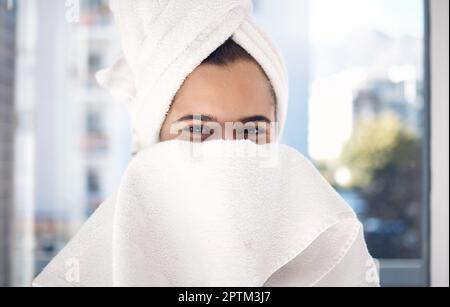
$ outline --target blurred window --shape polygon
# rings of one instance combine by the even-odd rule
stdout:
[[[290,104],[287,124],[283,141],[311,158],[322,173],[354,209],[364,224],[368,246],[373,256],[380,259],[383,285],[426,285],[428,280],[428,198],[429,178],[428,125],[429,117],[427,67],[425,59],[427,53],[426,2],[419,0],[284,0],[280,1],[254,0],[255,19],[278,43],[286,61],[290,76]],[[10,123],[5,115],[14,105],[16,113],[15,131],[0,129],[0,174],[11,182],[10,173],[14,174],[14,195],[7,194],[10,188],[2,183],[0,187],[1,205],[0,222],[8,221],[13,213],[12,234],[0,230],[0,240],[12,235],[11,245],[0,247],[0,271],[4,266],[6,255],[13,254],[10,285],[29,285],[32,279],[70,239],[97,206],[114,191],[130,158],[129,125],[125,105],[116,101],[96,85],[94,75],[97,70],[112,63],[121,50],[106,0],[63,1],[59,0],[31,1],[13,1],[14,9],[6,8],[6,0],[0,0],[0,96],[0,101],[2,126]],[[14,81],[16,90],[13,96],[7,90]],[[16,50],[3,43],[15,41]],[[5,72],[14,70],[16,75]]]

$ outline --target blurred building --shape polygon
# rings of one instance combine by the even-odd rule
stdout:
[[[65,14],[51,14],[60,18],[49,18],[48,14],[54,10],[67,11],[71,7],[65,7],[64,2],[52,0],[39,1],[37,9],[42,20],[49,20],[40,26],[39,37],[47,36],[42,48],[58,45],[62,48],[51,48],[52,56],[42,52],[40,75],[36,77],[42,82],[37,88],[41,95],[36,103],[40,106],[36,109],[37,126],[36,135],[36,201],[35,224],[36,250],[35,269],[38,273],[78,230],[91,213],[113,192],[129,157],[128,126],[124,106],[119,102],[112,101],[111,97],[96,84],[95,73],[100,69],[110,65],[118,54],[119,47],[107,0],[85,0],[80,2],[79,10],[74,11],[74,18],[69,20]],[[59,87],[43,85],[50,80]]]
[[[389,113],[395,115],[412,132],[420,137],[423,125],[422,121],[423,95],[423,83],[418,78],[415,67],[409,66],[399,66],[391,68],[388,72],[386,77],[372,80],[360,88],[356,90],[353,104],[354,110],[354,120],[371,120],[385,113]]]
[[[109,94],[98,87],[95,80],[95,71],[111,64],[119,52],[118,42],[106,0],[86,0],[70,3],[81,6],[67,6],[65,1],[56,0],[18,1],[17,15],[19,23],[17,62],[17,101],[19,123],[16,133],[17,147],[16,156],[22,163],[15,169],[20,182],[16,184],[14,251],[14,283],[18,285],[28,285],[30,281],[65,245],[102,201],[113,193],[130,156],[129,129],[125,107],[121,102],[113,101]]]
[[[78,48],[77,53],[70,57],[68,65],[71,69],[70,83],[75,85],[72,89],[74,96],[72,104],[79,106],[80,122],[80,135],[78,147],[81,160],[81,169],[83,180],[82,187],[85,206],[85,216],[89,216],[113,190],[115,182],[113,178],[119,177],[122,170],[121,166],[128,160],[127,152],[126,137],[124,132],[128,131],[128,127],[124,123],[126,117],[120,104],[114,103],[109,95],[98,86],[95,77],[97,71],[110,65],[118,54],[120,50],[112,17],[109,8],[107,0],[91,0],[81,2],[79,23],[73,24],[72,29],[72,40],[71,44],[74,48]]]
[[[394,66],[381,72],[372,72],[369,67],[352,67],[334,74],[320,78],[312,82],[310,99],[309,150],[312,158],[317,161],[329,161],[338,159],[344,146],[351,138],[355,125],[361,121],[369,121],[387,113],[394,115],[412,132],[421,137],[423,126],[423,81],[419,80],[415,67],[409,66]]]
[[[0,0],[0,5],[0,286],[5,286],[9,284],[11,274],[10,270],[11,264],[11,231],[13,208],[14,203],[13,198],[13,188],[14,182],[13,178],[14,168],[14,142],[15,120],[14,98],[15,58],[15,20],[16,12],[14,7],[9,7],[7,1]]]

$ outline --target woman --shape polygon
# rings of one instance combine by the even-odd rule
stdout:
[[[294,150],[279,143],[287,112],[288,89],[287,73],[281,57],[272,42],[251,20],[251,0],[189,0],[184,1],[112,0],[111,5],[122,40],[123,54],[112,67],[97,74],[99,82],[115,96],[128,101],[132,127],[134,156],[123,176],[117,192],[103,203],[74,238],[34,281],[35,286],[378,286],[377,270],[364,241],[362,227],[352,210],[322,177],[307,159]]]

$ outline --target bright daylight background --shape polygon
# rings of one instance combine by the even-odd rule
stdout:
[[[357,212],[365,227],[367,241],[372,255],[380,260],[383,285],[426,285],[428,280],[428,118],[427,83],[425,77],[425,6],[423,0],[254,0],[256,20],[279,44],[289,66],[291,91],[289,118],[284,141],[310,157],[325,176]],[[106,1],[100,0],[63,1],[59,0],[0,0],[0,209],[0,285],[30,285],[31,280],[66,243],[98,205],[114,190],[129,159],[130,144],[127,119],[124,106],[114,101],[95,84],[94,72],[110,64],[120,50]]]

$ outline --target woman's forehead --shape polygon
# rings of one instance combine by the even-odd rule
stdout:
[[[273,109],[273,99],[270,89],[270,84],[263,73],[257,65],[249,61],[240,61],[225,66],[213,65],[201,65],[188,77],[174,99],[173,112],[184,112],[189,111],[193,112],[220,113],[232,114],[253,113],[256,111],[265,112],[271,112]]]

